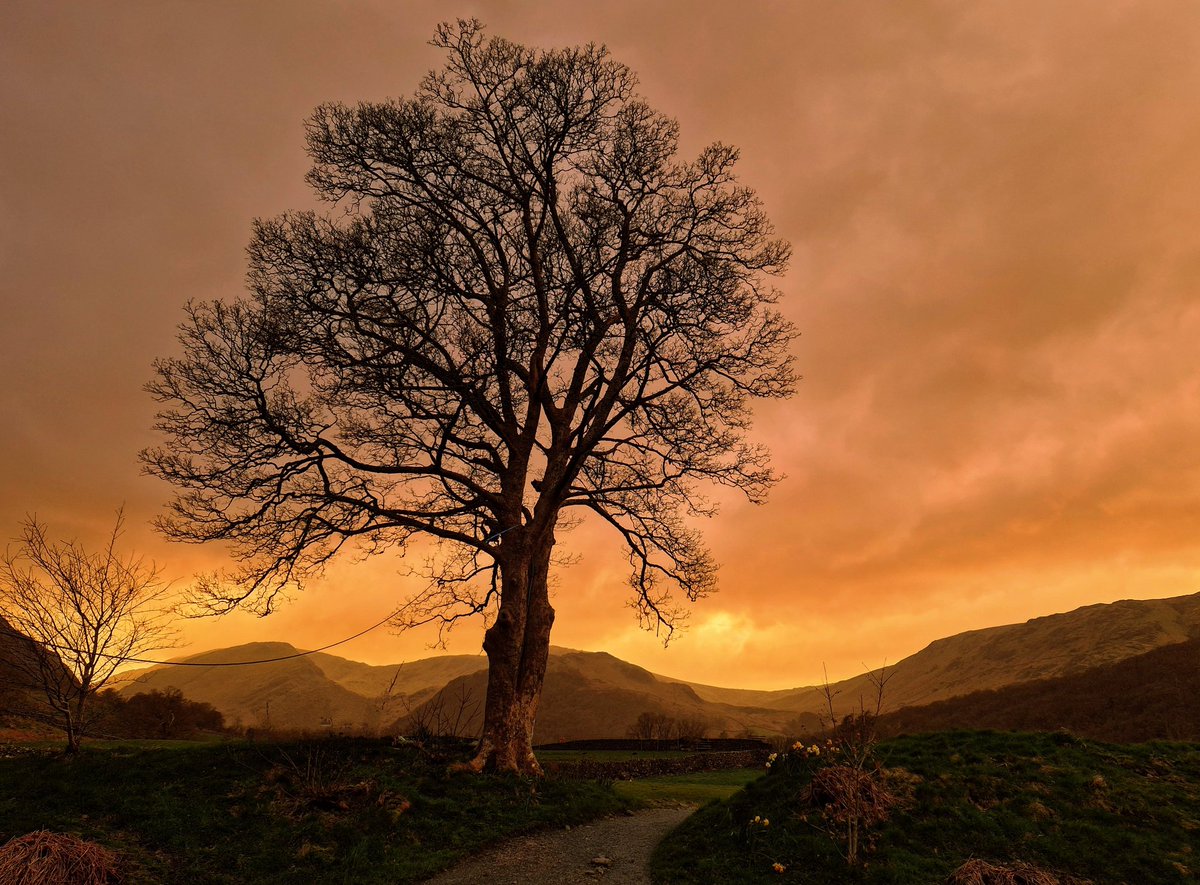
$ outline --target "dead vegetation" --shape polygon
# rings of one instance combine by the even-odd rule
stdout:
[[[119,855],[101,846],[70,835],[40,830],[12,839],[0,849],[0,883],[7,885],[114,885],[123,881]]]
[[[979,859],[971,859],[956,869],[947,880],[947,885],[1091,885],[1090,880],[1056,874],[1026,863],[995,864]]]

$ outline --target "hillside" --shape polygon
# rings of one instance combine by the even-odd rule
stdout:
[[[884,734],[919,733],[959,728],[1028,731],[1052,731],[1063,728],[1078,736],[1094,740],[1133,742],[1161,739],[1200,742],[1200,708],[1194,701],[1200,694],[1200,639],[1162,647],[1118,662],[1065,676],[1026,682],[896,711],[881,717],[880,726]]]
[[[485,669],[488,661],[483,655],[447,655],[388,665],[370,665],[324,653],[315,653],[308,658],[315,663],[325,676],[348,690],[367,697],[376,698],[391,694],[411,696],[436,690],[455,678]]]
[[[44,650],[0,616],[0,728],[10,727],[24,729],[32,727],[32,721],[53,721],[54,715],[47,705],[39,674],[39,661],[51,668],[63,685],[77,685],[74,676],[69,673],[56,654],[49,652],[43,656]]]
[[[1044,883],[1110,885],[1164,885],[1196,881],[1197,822],[1200,818],[1200,746],[1184,744],[1106,745],[1079,741],[1067,736],[955,732],[912,736],[887,741],[877,747],[885,788],[899,800],[863,841],[864,862],[853,869],[846,864],[838,809],[821,790],[810,790],[811,766],[780,764],[732,798],[702,808],[658,845],[651,866],[653,880],[662,884],[842,883],[846,885],[929,885],[933,883]],[[968,862],[1035,866],[1040,872],[952,877],[953,871]]]
[[[1075,673],[1120,661],[1166,645],[1200,637],[1200,593],[1186,596],[1154,600],[1129,600],[1087,606],[1066,613],[1037,618],[1023,623],[970,631],[934,641],[924,649],[890,666],[884,709],[893,710],[1027,681]],[[820,712],[826,702],[820,688],[806,686],[759,701],[765,707],[796,712]],[[857,706],[860,697],[872,697],[872,688],[865,675],[833,683],[839,714]]]
[[[261,728],[273,727],[315,729],[328,725],[347,727],[375,727],[382,713],[373,700],[350,690],[329,679],[310,656],[277,662],[233,668],[224,666],[157,667],[127,675],[120,692],[127,696],[154,689],[179,688],[188,699],[210,703],[223,713],[230,724],[239,722],[246,727]],[[180,660],[188,663],[225,664],[294,654],[298,650],[286,643],[269,642],[249,644],[195,655]]]
[[[783,724],[792,714],[770,709],[707,702],[689,685],[663,679],[644,669],[602,652],[557,651],[550,658],[534,736],[537,744],[593,738],[625,738],[641,713],[663,714],[677,720],[698,719],[706,722],[709,734],[771,733],[783,730]],[[462,711],[460,734],[477,734],[482,722],[482,702],[486,689],[486,671],[456,679],[411,715],[400,716],[392,728],[406,731],[413,718],[435,724],[454,722]]]
[[[243,667],[157,667],[129,674],[125,694],[175,686],[191,699],[212,703],[232,722],[299,729],[392,727],[415,712],[427,719],[446,718],[453,709],[461,730],[475,728],[486,686],[486,658],[482,655],[447,655],[380,667],[321,653],[283,662]],[[937,640],[924,649],[890,667],[884,710],[896,710],[1042,679],[1078,674],[1200,636],[1200,594],[1175,598],[1094,605],[1018,624],[972,631]],[[538,723],[538,741],[624,736],[642,712],[709,722],[709,734],[790,733],[816,730],[825,704],[822,689],[813,686],[773,691],[708,686],[660,676],[604,653],[553,648]],[[215,663],[292,655],[298,650],[285,643],[257,643],[181,658],[192,663]],[[838,712],[843,714],[872,692],[867,677],[859,676],[833,684]]]

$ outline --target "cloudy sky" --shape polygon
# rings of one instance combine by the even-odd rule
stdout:
[[[441,57],[427,42],[442,17],[479,16],[494,34],[539,47],[600,41],[639,74],[643,96],[680,122],[685,155],[716,139],[741,147],[740,172],[795,250],[782,306],[803,332],[794,349],[804,378],[794,399],[760,410],[756,430],[787,477],[763,508],[730,501],[706,530],[723,569],[721,592],[695,605],[689,630],[664,650],[625,606],[625,566],[616,538],[586,523],[562,541],[584,558],[557,577],[555,644],[609,651],[661,673],[718,684],[784,688],[897,660],[941,636],[1116,599],[1200,592],[1200,7],[1191,1],[854,2],[850,0],[565,3],[282,0],[272,3],[7,0],[0,14],[0,533],[15,536],[25,513],[36,513],[61,535],[98,538],[122,501],[130,521],[126,544],[156,559],[184,586],[194,572],[222,564],[222,550],[170,545],[148,527],[170,490],[140,473],[135,453],[154,442],[151,360],[175,352],[174,331],[188,299],[235,298],[242,290],[251,219],[311,206],[301,124],[318,103],[404,96]],[[188,623],[189,651],[265,638],[313,648],[376,622],[414,587],[389,560],[343,565],[274,616]],[[380,663],[427,655],[433,635],[378,632],[339,649],[345,656]],[[468,623],[451,635],[452,652],[477,652],[482,629]]]

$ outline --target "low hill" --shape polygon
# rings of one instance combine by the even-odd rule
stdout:
[[[905,708],[881,717],[880,728],[886,734],[917,733],[961,728],[1025,731],[1052,731],[1063,728],[1078,736],[1094,740],[1133,742],[1161,739],[1200,742],[1200,708],[1194,701],[1200,694],[1200,640],[1192,640],[1159,648],[1118,662],[1065,676],[1028,682],[970,694],[930,704]]]
[[[663,679],[648,671],[603,652],[558,651],[550,657],[535,732],[535,744],[599,738],[625,738],[641,713],[661,714],[677,720],[702,720],[709,734],[771,733],[780,731],[788,714],[765,708],[745,707],[706,701],[689,685]],[[399,731],[409,730],[415,719],[436,728],[458,724],[458,734],[477,735],[482,727],[482,703],[486,690],[486,671],[456,679],[411,714],[400,717],[392,727]]]
[[[390,665],[371,665],[320,652],[280,661],[232,667],[226,665],[302,654],[302,650],[283,642],[256,642],[173,659],[173,663],[189,666],[160,665],[123,674],[120,690],[124,696],[175,687],[189,699],[209,703],[222,712],[229,724],[239,722],[246,727],[315,730],[325,727],[370,731],[426,699],[452,679],[487,667],[485,656],[449,655]]]
[[[184,663],[211,666],[160,666],[126,675],[121,691],[126,697],[155,689],[178,688],[188,699],[211,704],[223,713],[227,723],[259,728],[319,729],[323,726],[373,728],[380,721],[381,711],[373,700],[348,689],[327,677],[315,661],[308,657],[235,667],[223,665],[296,654],[298,650],[287,643],[263,642],[208,652],[179,659]]]

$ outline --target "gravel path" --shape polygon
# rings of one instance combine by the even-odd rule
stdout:
[[[603,882],[607,885],[650,885],[647,867],[650,856],[660,840],[695,810],[693,806],[650,809],[626,816],[618,816],[571,828],[547,831],[509,841],[465,861],[428,881],[428,885],[566,885]]]

